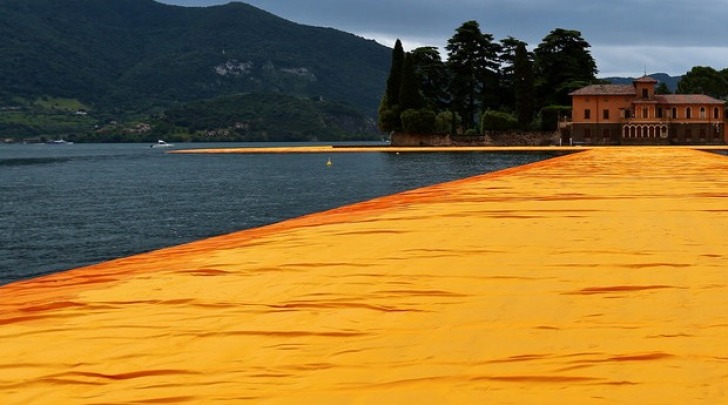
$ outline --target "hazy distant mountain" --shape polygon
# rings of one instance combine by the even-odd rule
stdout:
[[[126,115],[161,110],[186,102],[247,93],[277,93],[319,100],[340,101],[349,104],[370,117],[374,117],[388,76],[391,50],[375,42],[333,29],[305,26],[285,20],[244,3],[232,3],[222,6],[190,8],[166,5],[150,0],[0,0],[0,107],[9,109],[25,101],[41,98],[75,99],[88,108],[88,114]]]
[[[658,73],[647,75],[660,82],[666,84],[670,91],[674,93],[680,80],[683,76],[671,76],[667,74],[663,73]],[[611,83],[616,84],[630,84],[637,78],[615,77],[608,77],[603,79]]]

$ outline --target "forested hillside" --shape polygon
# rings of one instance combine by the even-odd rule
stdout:
[[[43,131],[31,125],[32,119],[22,113],[68,115],[77,113],[66,108],[42,111],[40,100],[65,100],[61,103],[83,105],[82,126],[142,117],[188,102],[238,94],[268,93],[346,103],[369,117],[375,117],[389,67],[390,49],[375,42],[333,29],[310,27],[290,22],[243,3],[201,8],[189,8],[166,5],[149,0],[0,0],[0,95],[0,136],[11,136],[13,132]],[[75,122],[74,116],[64,120]]]
[[[253,93],[187,103],[151,117],[144,123],[122,126],[109,124],[90,134],[72,136],[69,141],[146,142],[161,138],[176,142],[217,142],[234,141],[257,142],[292,141],[298,142],[309,141],[379,140],[374,120],[365,116],[354,108],[338,103],[300,98],[279,94],[259,94]]]
[[[671,76],[667,74],[663,73],[657,73],[648,75],[660,83],[664,83],[666,87],[669,91],[674,93],[677,89],[679,83],[682,77],[683,76]],[[610,83],[617,84],[632,84],[637,77],[607,77],[602,79]]]

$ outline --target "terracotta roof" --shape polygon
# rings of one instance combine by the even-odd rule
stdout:
[[[633,85],[609,84],[597,84],[595,85],[591,85],[571,92],[570,95],[579,95],[583,96],[592,95],[629,95],[634,96],[636,93],[635,89]]]
[[[634,82],[647,83],[657,83],[659,82],[655,79],[649,76],[646,75],[638,79],[634,80]]]
[[[675,94],[673,95],[655,95],[655,98],[659,103],[670,104],[725,104],[725,102],[706,95],[698,94]]]

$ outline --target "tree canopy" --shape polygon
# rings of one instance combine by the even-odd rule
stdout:
[[[497,61],[499,46],[493,42],[492,34],[482,34],[479,25],[476,21],[468,21],[458,28],[446,47],[448,54],[448,60],[447,67],[451,74],[450,92],[452,96],[454,110],[458,112],[464,119],[464,125],[470,129],[477,120],[477,106],[478,100],[486,100],[497,83],[499,65]]]
[[[534,85],[533,62],[524,42],[520,42],[516,45],[513,63],[513,75],[512,82],[515,104],[515,110],[518,124],[523,128],[527,126],[532,122],[534,113]]]
[[[421,47],[405,54],[398,39],[393,52],[390,76],[380,110],[379,128],[388,132],[402,130],[403,114],[408,109],[406,131],[431,127],[433,131],[457,134],[514,127],[531,129],[539,112],[546,106],[570,104],[569,93],[573,90],[596,82],[597,65],[589,52],[590,46],[577,31],[559,28],[550,32],[533,52],[529,52],[525,42],[509,36],[497,43],[492,34],[483,33],[477,21],[467,21],[457,28],[446,46],[447,61],[443,62],[436,47]],[[436,117],[436,125],[419,125],[423,122],[429,122],[432,115]],[[400,91],[395,95],[392,89],[393,83],[399,83]],[[429,109],[434,114],[425,114],[422,109]],[[489,110],[488,119],[482,119]]]
[[[436,47],[420,47],[411,52],[412,61],[415,68],[421,91],[429,107],[435,110],[443,110],[448,108],[450,101],[447,89],[448,85],[448,73],[446,68]]]
[[[581,36],[579,31],[558,28],[550,32],[534,50],[536,75],[537,79],[536,84],[539,99],[542,105],[561,105],[570,104],[569,92],[583,87],[596,81],[597,66],[589,51],[590,45]]]
[[[697,66],[692,68],[689,72],[684,75],[678,84],[676,92],[680,94],[705,94],[720,99],[726,99],[728,96],[728,69],[719,72],[710,67]]]

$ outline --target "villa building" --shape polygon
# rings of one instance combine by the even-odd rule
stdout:
[[[725,143],[726,130],[724,107],[725,102],[706,95],[696,94],[655,94],[655,86],[658,82],[652,78],[645,76],[633,81],[632,85],[608,84],[591,85],[572,92],[572,113],[571,122],[561,124],[562,140],[579,144],[604,145],[640,145],[721,144]]]

